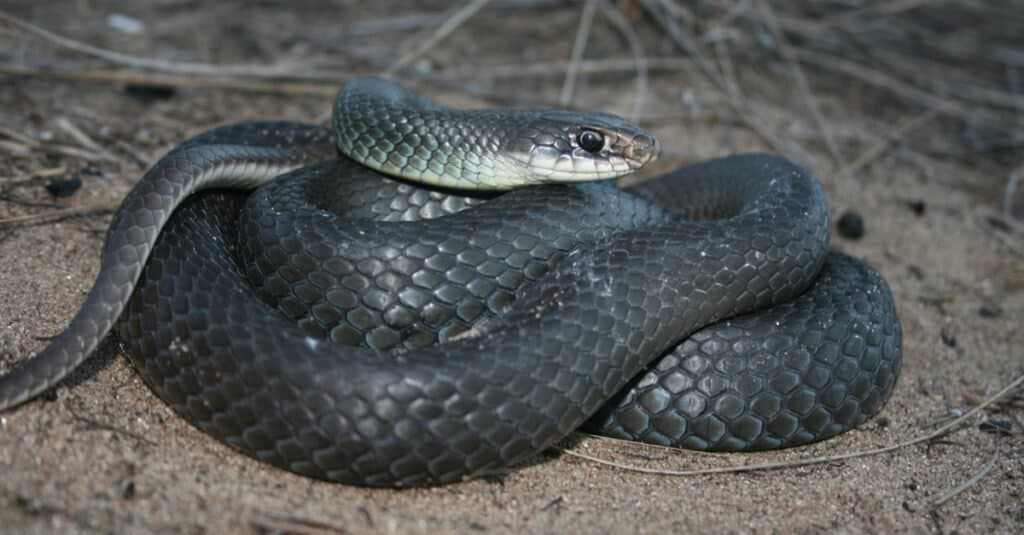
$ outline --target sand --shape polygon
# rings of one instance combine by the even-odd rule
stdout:
[[[578,435],[506,474],[432,489],[372,490],[313,481],[249,459],[190,426],[151,393],[109,337],[89,362],[48,394],[0,416],[0,532],[383,533],[458,532],[1020,532],[1024,524],[1024,456],[1021,402],[992,406],[982,414],[1009,429],[1009,436],[985,430],[974,417],[941,439],[867,457],[778,470],[679,477],[626,471],[568,455],[565,450],[646,468],[688,470],[800,460],[883,447],[926,434],[968,410],[1024,373],[1020,348],[1024,345],[1024,239],[992,221],[1004,176],[988,177],[995,164],[909,156],[898,146],[882,154],[851,177],[836,176],[825,148],[813,144],[808,165],[824,182],[835,215],[853,209],[865,217],[865,234],[860,240],[833,239],[835,246],[872,263],[890,281],[905,331],[903,373],[882,415],[852,432],[820,444],[780,452],[716,455],[651,448]],[[179,90],[169,99],[143,101],[115,84],[0,76],[0,125],[39,142],[25,153],[0,145],[0,178],[64,166],[61,178],[80,177],[83,187],[68,198],[53,198],[38,181],[0,190],[0,219],[64,208],[115,204],[139,177],[148,163],[185,137],[211,125],[247,118],[323,119],[331,98],[207,89]],[[110,211],[0,227],[0,373],[36,353],[73,315],[95,276]],[[170,57],[184,49],[211,50],[212,57],[177,58],[221,62],[263,61],[280,45],[288,58],[306,53],[310,42],[286,45],[268,38],[276,27],[318,19],[315,11],[292,16],[279,5],[252,9],[248,25],[187,24],[214,16],[190,4],[163,8],[162,17],[139,15],[148,25],[142,36],[110,34],[102,18],[111,11],[82,2],[63,11],[18,1],[12,13],[76,38],[152,57]],[[733,152],[771,149],[740,123],[712,115],[695,120],[667,119],[649,125],[667,148],[660,169]],[[702,85],[697,71],[684,71],[651,80],[651,104],[669,110],[682,89],[694,88],[706,111],[722,104]],[[627,113],[630,103],[610,96],[630,80],[583,79],[576,105]],[[822,96],[825,112],[862,131],[891,129],[895,119],[860,116],[841,95]],[[547,103],[556,102],[560,77],[517,81]],[[454,105],[484,105],[464,92],[423,85],[423,92]],[[547,38],[575,31],[575,9],[551,18]],[[494,30],[494,16],[454,37],[453,46]],[[60,126],[61,117],[85,132],[102,150],[86,147]],[[933,501],[987,468],[991,468],[967,489],[937,506]],[[57,53],[36,37],[26,45],[37,55]],[[56,146],[77,147],[91,154],[84,159]],[[338,62],[367,70],[361,62],[342,55]],[[562,38],[555,50],[565,57],[572,43]],[[795,131],[795,139],[809,143],[814,134]],[[360,45],[355,56],[372,55]],[[223,16],[228,8],[207,8]]]

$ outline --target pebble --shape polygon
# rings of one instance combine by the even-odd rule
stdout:
[[[943,343],[949,347],[955,348],[957,344],[957,340],[951,329],[947,326],[942,326],[940,330],[940,336]]]
[[[71,179],[52,181],[45,186],[47,191],[53,196],[59,198],[65,198],[74,194],[82,185],[81,179],[77,177],[72,177]]]
[[[129,500],[135,497],[136,493],[136,488],[134,482],[129,480],[122,488],[122,497]]]
[[[1001,436],[1007,437],[1012,435],[1013,423],[1010,419],[987,419],[979,424],[979,430]]]
[[[130,34],[139,34],[145,32],[145,24],[141,21],[135,18],[119,13],[109,13],[106,18],[106,22],[109,27],[120,32]]]
[[[176,93],[176,89],[170,86],[152,85],[133,85],[126,85],[124,89],[126,94],[143,102],[147,103],[162,100],[167,100],[173,97]]]
[[[1002,308],[997,303],[986,301],[981,304],[978,310],[979,315],[984,318],[995,318],[1002,315]]]
[[[841,215],[837,222],[837,229],[840,236],[849,239],[858,239],[862,237],[864,233],[864,225],[862,217],[858,213],[851,211],[847,211]]]
[[[917,216],[923,216],[926,211],[926,203],[922,200],[909,200],[905,202],[906,206]]]
[[[88,166],[81,169],[80,172],[81,175],[98,177],[99,178],[103,178],[104,174],[103,170],[95,167]]]

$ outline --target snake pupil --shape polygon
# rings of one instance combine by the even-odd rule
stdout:
[[[595,153],[601,150],[604,146],[604,137],[601,133],[591,130],[582,130],[577,137],[577,142],[582,149],[588,152]]]

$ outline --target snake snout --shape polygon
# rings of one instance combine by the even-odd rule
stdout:
[[[633,139],[631,143],[625,149],[625,158],[632,163],[634,168],[638,168],[657,159],[660,155],[661,149],[659,141],[654,136],[643,134],[638,134]]]

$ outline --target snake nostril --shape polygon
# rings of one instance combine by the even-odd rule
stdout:
[[[646,163],[655,159],[660,155],[660,145],[656,138],[646,135],[640,134],[633,138],[632,142],[629,147],[627,156],[635,160]]]

